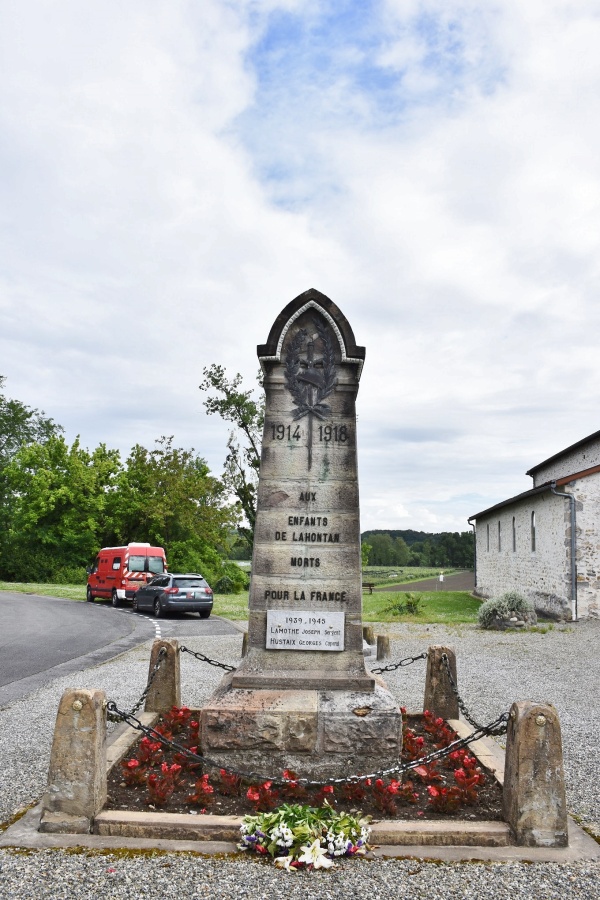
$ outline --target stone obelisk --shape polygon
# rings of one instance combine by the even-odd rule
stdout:
[[[351,759],[361,768],[392,764],[400,755],[402,722],[399,708],[381,681],[365,671],[362,635],[362,599],[355,402],[366,351],[356,343],[351,327],[339,308],[319,291],[309,289],[286,306],[275,321],[266,344],[257,348],[263,372],[266,401],[249,606],[248,651],[237,670],[226,678],[202,712],[202,746],[205,753],[230,765],[241,754],[246,765],[295,768],[306,774],[333,774],[346,770]]]
[[[362,600],[355,402],[365,355],[365,348],[357,347],[349,324],[337,306],[313,289],[290,303],[275,321],[266,345],[259,346],[258,355],[264,374],[266,401],[249,606],[248,654],[232,680],[235,687],[318,688],[373,690],[374,678],[365,672],[362,636]]]

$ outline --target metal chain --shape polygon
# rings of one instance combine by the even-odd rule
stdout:
[[[381,778],[409,771],[423,765],[427,765],[447,756],[454,751],[463,748],[485,736],[501,735],[506,733],[509,714],[505,712],[497,719],[485,726],[480,726],[469,736],[455,740],[445,747],[433,751],[418,759],[369,774],[353,775],[316,781],[303,778],[294,779],[295,783],[307,787],[317,787],[349,783],[359,783],[369,779]],[[289,785],[291,779],[283,779],[279,776],[269,777],[257,772],[238,770],[230,768],[205,756],[195,753],[188,748],[164,737],[161,733],[150,727],[144,725],[132,714],[119,710],[114,701],[109,701],[107,708],[111,715],[116,716],[147,737],[209,768],[222,770],[229,774],[243,778],[249,781],[267,781],[276,786]]]
[[[441,661],[444,666],[453,692],[456,697],[459,707],[465,718],[473,727],[478,728],[482,727],[472,715],[460,695],[458,689],[457,685],[452,674],[448,657],[446,653],[443,653],[441,657]]]
[[[182,646],[178,649],[183,653],[188,653],[200,661],[208,663],[210,665],[224,669],[226,671],[231,672],[235,671],[235,666],[228,665],[212,659],[200,653],[191,650],[184,646]]]
[[[415,657],[408,657],[395,663],[392,663],[384,667],[375,668],[371,669],[372,674],[381,674],[390,671],[394,671],[401,667],[405,667],[419,660],[428,658],[428,652],[426,651]]]
[[[153,682],[167,654],[167,649],[163,646],[159,650],[156,661],[151,672],[150,672],[147,684],[139,699],[129,712],[129,716],[135,714],[141,707],[147,697]],[[121,721],[121,717],[113,717],[111,713],[107,712],[107,719],[110,721]]]

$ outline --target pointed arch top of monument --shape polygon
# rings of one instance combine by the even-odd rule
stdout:
[[[353,331],[348,321],[337,305],[324,294],[315,289],[311,288],[298,296],[288,304],[277,317],[270,331],[266,344],[258,345],[257,352],[260,361],[280,361],[283,342],[286,335],[293,322],[306,310],[313,308],[327,319],[339,342],[342,362],[358,364],[358,370],[359,378],[365,358],[365,348],[356,345]]]

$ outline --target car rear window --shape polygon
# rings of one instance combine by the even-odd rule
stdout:
[[[202,578],[177,578],[173,580],[173,586],[180,588],[195,588],[208,587],[207,582]]]
[[[154,556],[148,556],[148,572],[155,573],[159,574],[164,572],[164,561],[162,557]]]

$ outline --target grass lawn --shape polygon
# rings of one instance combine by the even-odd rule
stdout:
[[[418,614],[401,614],[391,611],[386,611],[386,607],[395,602],[406,600],[406,592],[394,592],[363,594],[363,621],[368,622],[396,622],[422,624],[452,624],[469,623],[476,624],[478,611],[481,601],[472,597],[470,593],[465,591],[434,591],[430,592],[413,592],[413,595],[419,595],[422,599],[422,611]]]
[[[365,622],[399,622],[423,624],[445,624],[476,623],[480,601],[473,598],[468,592],[435,591],[431,592],[419,592],[423,602],[420,615],[400,614],[384,610],[395,601],[403,601],[406,597],[405,592],[363,593],[363,618]],[[20,592],[65,598],[85,602],[86,585],[25,584],[0,582],[0,591]],[[246,620],[248,616],[248,592],[237,594],[214,595],[214,614],[233,620]]]
[[[74,600],[85,601],[86,597],[86,585],[66,585],[27,583],[14,583],[0,582],[0,591],[18,592],[63,598]]]
[[[0,582],[0,591],[18,592],[63,598],[80,601],[86,601],[86,585],[64,585],[25,583],[16,583]],[[248,593],[244,592],[239,594],[221,595],[214,595],[214,613],[232,619],[247,619]],[[111,603],[108,599],[103,602]]]

